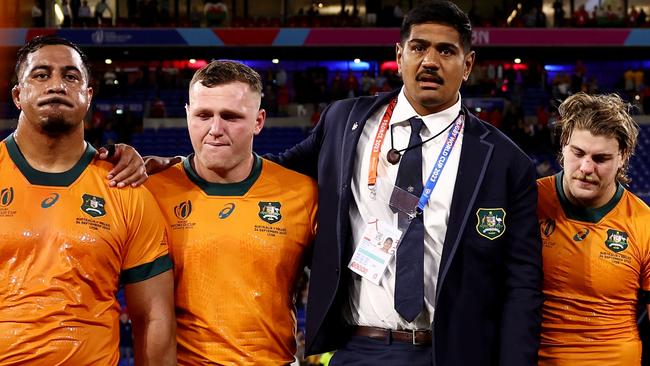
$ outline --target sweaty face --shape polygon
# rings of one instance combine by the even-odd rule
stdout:
[[[410,34],[403,44],[397,44],[396,49],[398,67],[404,83],[406,97],[417,112],[421,115],[426,115],[438,112],[450,107],[457,101],[459,89],[463,81],[467,80],[474,62],[475,55],[473,51],[466,54],[463,50],[459,33],[452,27],[445,25],[433,23],[412,25]]]
[[[616,191],[616,177],[618,170],[624,165],[624,159],[619,147],[618,141],[614,137],[594,136],[588,130],[578,129],[573,131],[567,144],[562,151],[564,168],[563,185],[563,190],[569,201],[576,205],[591,208],[597,208],[606,204],[614,195]]]
[[[74,49],[63,45],[50,45],[41,48],[27,56],[18,76],[18,83],[12,90],[12,96],[15,104],[21,111],[21,119],[25,119],[47,134],[52,135],[64,134],[75,128],[79,127],[88,110],[92,95],[92,88],[88,87],[88,76],[80,56]]]
[[[265,116],[264,110],[260,109],[260,94],[250,88],[248,84],[238,81],[212,87],[205,87],[199,81],[191,86],[187,108],[188,129],[195,154],[194,165],[200,176],[207,180],[215,182],[231,182],[234,176],[236,181],[244,180],[250,171],[245,171],[246,164],[251,161],[252,153],[253,137],[259,133],[263,127]]]

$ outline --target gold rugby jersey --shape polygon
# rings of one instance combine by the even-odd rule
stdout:
[[[636,310],[639,289],[650,291],[650,210],[646,204],[619,184],[615,196],[603,207],[596,209],[579,208],[572,205],[565,196],[562,187],[562,173],[538,180],[539,195],[538,212],[543,245],[544,289],[545,300],[542,311],[543,317],[539,365],[547,366],[552,365],[582,366],[591,365],[625,366],[640,365],[641,355],[641,346],[636,323]]]
[[[175,263],[175,298],[179,365],[285,365],[292,362],[296,351],[294,293],[297,277],[302,271],[304,254],[315,236],[317,197],[317,186],[312,179],[255,156],[253,170],[244,181],[234,184],[221,184],[209,183],[198,176],[191,164],[192,155],[180,163],[151,177],[146,184],[157,200],[170,227],[170,250]]]
[[[106,177],[111,168],[110,164],[95,159],[95,151],[89,144],[79,162],[69,171],[61,173],[43,173],[32,168],[21,153],[12,135],[0,143],[0,279],[0,365],[116,365],[119,358],[119,332],[118,319],[120,308],[115,296],[119,282],[132,283],[146,279],[171,269],[164,223],[156,202],[146,188],[109,188]]]

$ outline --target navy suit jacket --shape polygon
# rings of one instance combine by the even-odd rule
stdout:
[[[541,244],[536,213],[537,193],[535,170],[530,160],[519,148],[497,129],[465,111],[464,137],[437,283],[434,320],[432,326],[434,364],[440,366],[471,366],[490,365],[519,366],[536,365],[539,340],[542,273]],[[299,144],[272,159],[285,166],[316,178],[319,186],[318,232],[313,249],[306,324],[306,352],[312,354],[338,349],[346,340],[349,330],[342,318],[344,304],[348,301],[349,271],[347,266],[352,254],[349,208],[352,200],[351,184],[357,144],[367,119],[399,92],[395,91],[377,96],[355,98],[335,102],[326,108],[312,134]],[[491,240],[478,234],[478,212],[482,208],[502,208],[505,212],[505,232],[498,238]]]

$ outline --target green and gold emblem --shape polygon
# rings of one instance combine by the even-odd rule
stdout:
[[[84,194],[82,197],[83,202],[81,206],[81,210],[87,214],[93,217],[100,217],[106,215],[105,206],[105,201],[103,198],[95,196],[88,194]]]
[[[260,208],[258,215],[262,220],[270,224],[273,224],[281,220],[282,216],[280,210],[281,206],[281,202],[259,202],[258,204]]]
[[[476,213],[477,217],[477,222],[476,229],[478,234],[488,239],[493,240],[504,234],[506,228],[505,221],[506,211],[501,208],[479,208]]]
[[[607,238],[605,241],[607,248],[616,253],[623,251],[628,248],[628,236],[626,232],[621,231],[613,229],[608,229],[607,234]]]

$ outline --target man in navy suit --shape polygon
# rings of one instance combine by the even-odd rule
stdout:
[[[396,49],[397,62],[405,87],[391,93],[336,101],[325,110],[312,134],[300,144],[273,159],[286,166],[319,179],[318,233],[313,253],[307,311],[306,350],[309,354],[337,350],[330,365],[423,365],[456,366],[499,365],[519,366],[536,365],[540,330],[541,282],[541,247],[536,215],[535,169],[526,155],[498,130],[474,116],[461,106],[460,85],[469,77],[476,55],[470,50],[471,26],[467,15],[449,1],[422,2],[405,17]],[[422,295],[407,301],[416,308],[404,316],[398,306],[400,248],[414,237],[421,237],[418,247],[424,258],[411,267],[423,281]],[[396,231],[402,232],[396,255],[380,273],[380,280],[367,276],[369,269],[359,270],[378,257],[363,241]],[[417,183],[403,188],[398,182],[419,170],[400,171],[410,151],[418,151],[424,189],[432,188],[424,205],[410,211],[408,205],[422,199]],[[419,136],[411,136],[414,123],[418,124]]]
[[[306,353],[311,354],[337,350],[329,365],[536,366],[542,298],[541,243],[536,215],[537,193],[534,168],[528,157],[497,129],[475,117],[462,107],[459,89],[470,73],[476,56],[471,49],[471,24],[466,14],[450,1],[421,2],[405,17],[396,49],[397,62],[405,87],[390,93],[333,102],[324,112],[310,137],[279,156],[268,157],[286,166],[319,179],[318,232],[313,250],[307,312]],[[388,253],[381,251],[381,244],[389,237],[397,242]],[[147,162],[150,167],[172,163],[170,159]]]

